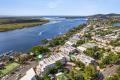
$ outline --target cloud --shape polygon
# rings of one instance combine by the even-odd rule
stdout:
[[[48,7],[51,8],[55,8],[59,6],[63,1],[64,0],[52,0],[52,1],[48,3]]]

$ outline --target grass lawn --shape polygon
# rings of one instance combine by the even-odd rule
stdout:
[[[21,64],[15,63],[11,63],[7,65],[6,64],[5,69],[0,69],[0,73],[1,73],[3,74],[0,74],[0,78],[1,77],[7,74],[19,66]]]

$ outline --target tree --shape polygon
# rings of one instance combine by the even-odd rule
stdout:
[[[92,77],[93,74],[94,76],[95,70],[95,69],[93,65],[89,65],[85,67],[84,72],[85,73],[84,76],[85,79],[88,80]]]
[[[91,33],[88,33],[84,34],[84,38],[85,37],[89,39],[91,39],[92,36]]]
[[[62,65],[60,61],[56,61],[55,65],[56,69],[60,69]]]
[[[41,39],[42,44],[47,44],[49,41],[47,39],[43,39],[42,41]]]
[[[116,74],[110,77],[108,77],[104,80],[120,80],[120,77]]]
[[[45,74],[43,78],[45,80],[51,80],[49,76],[46,74]]]
[[[23,54],[19,53],[15,55],[14,60],[20,63],[23,63],[28,60],[28,58],[27,54]]]
[[[117,69],[117,73],[119,76],[120,78],[120,65]]]
[[[2,70],[1,72],[0,70],[0,77],[3,73]]]
[[[73,71],[71,71],[70,70],[69,75],[70,80],[75,80],[75,75]]]
[[[50,74],[55,74],[57,71],[58,70],[54,67],[50,68],[49,68],[47,73]]]
[[[84,52],[89,56],[94,57],[94,53],[95,53],[94,49],[90,48],[86,48],[88,49]]]
[[[45,47],[41,46],[34,46],[33,48],[32,46],[31,52],[35,53],[34,54],[35,56],[36,54],[36,56],[40,54],[49,52],[50,50],[49,51],[48,47],[44,46]]]
[[[85,67],[84,63],[83,63],[80,61],[75,61],[76,65],[82,69],[86,68]]]
[[[81,45],[85,43],[85,40],[78,40],[76,44],[76,46],[77,46]]]
[[[103,53],[101,52],[96,52],[94,56],[95,59],[101,59],[103,57]]]

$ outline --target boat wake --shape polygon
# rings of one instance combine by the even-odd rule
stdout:
[[[44,33],[42,32],[44,32],[46,31],[42,31],[37,34],[40,36]]]

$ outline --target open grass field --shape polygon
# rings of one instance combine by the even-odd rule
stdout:
[[[7,74],[16,68],[19,67],[20,64],[16,63],[11,63],[7,65],[6,65],[4,69],[0,69],[0,77],[1,77]]]

